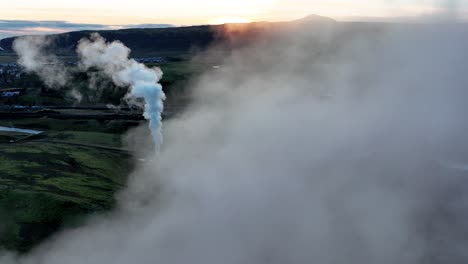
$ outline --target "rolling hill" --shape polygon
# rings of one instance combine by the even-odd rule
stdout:
[[[274,32],[278,30],[289,29],[297,27],[306,27],[328,23],[335,23],[332,19],[315,15],[311,15],[302,19],[286,22],[258,22],[243,24],[208,25],[181,27],[155,28],[142,28],[115,30],[81,31],[71,32],[47,36],[52,39],[52,48],[56,54],[69,55],[74,54],[77,42],[82,38],[88,36],[92,33],[97,32],[109,41],[120,40],[134,51],[134,54],[151,54],[156,52],[163,53],[184,53],[193,50],[203,49],[211,45],[219,43],[235,45],[246,41],[260,34]],[[0,40],[0,47],[6,52],[12,52],[12,44],[16,37],[11,37]]]

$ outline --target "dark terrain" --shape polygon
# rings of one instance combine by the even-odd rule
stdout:
[[[183,27],[153,28],[126,29],[118,30],[84,31],[72,32],[54,35],[49,35],[52,40],[53,44],[50,48],[57,54],[68,55],[74,55],[78,41],[84,37],[88,37],[93,33],[97,32],[109,41],[119,40],[131,49],[133,55],[137,56],[154,54],[158,55],[185,54],[199,51],[216,44],[232,46],[244,44],[256,38],[261,34],[271,33],[295,28],[319,26],[326,24],[335,23],[333,19],[312,15],[299,20],[288,22],[258,22],[242,24],[207,25]],[[13,37],[0,40],[0,46],[4,49],[3,53],[13,53],[12,44],[15,38]]]

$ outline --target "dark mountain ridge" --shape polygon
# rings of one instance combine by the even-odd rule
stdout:
[[[132,50],[134,55],[151,53],[156,51],[172,53],[187,52],[191,50],[203,49],[211,45],[218,43],[223,43],[236,44],[251,39],[259,34],[296,27],[319,25],[335,23],[332,19],[315,15],[311,15],[302,19],[286,22],[257,22],[242,24],[207,25],[178,27],[156,28],[138,28],[115,30],[89,30],[77,31],[51,35],[46,36],[51,39],[51,44],[50,49],[53,49],[55,54],[68,55],[73,55],[79,40],[96,32],[98,33],[109,41],[120,40]],[[12,44],[17,37],[11,37],[0,40],[0,47],[6,52],[13,52]]]

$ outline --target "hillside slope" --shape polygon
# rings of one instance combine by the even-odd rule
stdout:
[[[206,25],[185,27],[153,28],[126,29],[118,30],[78,31],[47,36],[52,39],[52,46],[54,53],[65,54],[73,54],[77,43],[81,38],[89,36],[92,33],[97,32],[109,41],[120,40],[137,54],[150,54],[156,52],[187,52],[191,50],[203,49],[215,43],[232,43],[232,38],[234,35],[237,39],[236,43],[251,39],[252,37],[262,33],[299,26],[320,25],[326,23],[334,23],[334,20],[328,18],[312,15],[302,19],[286,22],[258,22],[242,24]],[[0,46],[7,52],[12,52],[12,47],[15,37],[0,39]]]

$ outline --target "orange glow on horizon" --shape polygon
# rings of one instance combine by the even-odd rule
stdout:
[[[207,22],[210,24],[217,25],[221,24],[236,23],[249,23],[253,21],[249,19],[242,17],[220,17],[218,18],[212,19]]]
[[[389,1],[385,0],[251,0],[222,1],[216,0],[201,0],[197,1],[179,0],[164,1],[144,0],[135,0],[131,1],[119,0],[110,1],[106,0],[88,0],[74,1],[52,0],[0,0],[0,18],[7,20],[29,20],[33,21],[46,20],[67,21],[73,23],[99,24],[113,26],[119,26],[131,24],[173,24],[178,26],[187,25],[237,23],[246,23],[254,21],[284,21],[296,19],[312,14],[316,14],[333,18],[338,20],[371,17],[384,17],[419,16],[437,13],[444,9],[443,5],[432,3],[428,0]],[[468,3],[460,8],[468,13]]]

